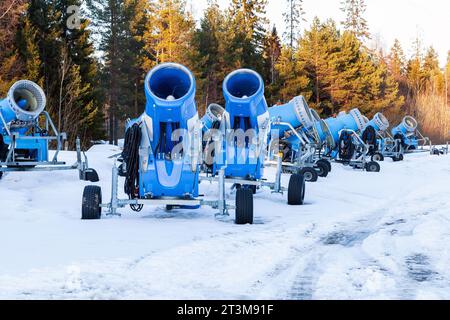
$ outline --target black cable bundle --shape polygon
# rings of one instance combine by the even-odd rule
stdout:
[[[362,140],[363,140],[365,144],[369,145],[369,153],[367,154],[371,155],[375,154],[376,151],[378,151],[378,146],[377,142],[376,131],[373,126],[368,126],[364,131],[362,135]]]
[[[128,195],[130,199],[135,199],[139,198],[139,149],[141,141],[142,135],[141,129],[138,123],[133,125],[133,126],[127,129],[125,137],[124,148],[122,154],[122,158],[126,166],[125,177],[124,192]],[[130,206],[133,211],[138,212],[143,209],[143,205],[132,205]]]
[[[355,146],[352,139],[352,135],[348,132],[347,131],[343,131],[340,137],[339,144],[339,155],[342,160],[350,161],[352,158],[354,154],[355,150]]]
[[[400,152],[400,146],[404,147],[403,148],[403,149],[407,149],[408,146],[407,145],[405,142],[405,136],[403,134],[399,133],[398,132],[395,136],[394,134],[394,140],[398,140],[400,141],[400,145],[398,145],[397,146],[395,151],[398,152]]]
[[[4,140],[3,135],[0,134],[0,161],[5,161],[9,150],[8,145],[4,143]]]

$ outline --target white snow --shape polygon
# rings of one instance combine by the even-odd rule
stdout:
[[[78,181],[77,171],[28,173],[8,173],[0,182],[0,299],[273,299],[450,299],[450,156],[437,157],[426,154],[407,155],[404,162],[394,163],[390,160],[381,163],[382,173],[359,172],[335,163],[328,178],[307,184],[306,205],[292,208],[286,204],[286,195],[271,194],[270,190],[259,191],[255,198],[255,225],[234,226],[233,217],[217,219],[213,209],[165,211],[163,207],[146,207],[142,213],[134,213],[128,208],[121,211],[124,216],[93,221],[80,221],[82,188],[89,183]],[[120,150],[108,145],[99,145],[88,151],[89,163],[100,173],[104,202],[109,198],[112,160],[107,158]],[[217,195],[216,184],[204,183],[201,189],[210,199]],[[64,159],[73,162],[76,155],[69,152],[63,154]],[[287,185],[289,176],[283,176],[283,183]],[[275,170],[269,169],[268,177],[273,176]],[[228,197],[233,202],[234,196],[230,190]]]

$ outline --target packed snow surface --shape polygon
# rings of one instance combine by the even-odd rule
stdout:
[[[385,299],[450,299],[450,156],[435,157],[425,153],[406,156],[405,162],[395,163],[389,159],[382,163],[382,173],[369,173],[334,164],[329,177],[307,185],[305,206],[287,206],[286,195],[272,194],[270,190],[260,190],[255,197],[255,225],[238,226],[233,223],[234,211],[228,218],[217,218],[213,209],[166,211],[164,207],[145,207],[141,213],[134,213],[129,208],[123,209],[121,217],[106,217],[97,221],[80,220],[83,187],[89,183],[78,181],[77,171],[22,173],[8,173],[0,182],[0,299]],[[87,154],[91,165],[99,171],[104,201],[109,200],[112,159],[108,158],[120,150],[107,144],[93,147]],[[217,184],[203,183],[201,188],[206,197],[214,199],[217,194]],[[69,163],[75,161],[75,154],[69,152],[62,155]],[[273,178],[274,169],[267,169],[267,178]],[[234,203],[234,193],[229,189],[228,198]],[[283,177],[283,184],[287,185],[289,176]]]

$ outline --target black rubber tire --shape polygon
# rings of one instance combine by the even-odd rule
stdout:
[[[332,171],[332,167],[331,162],[325,159],[321,159],[317,161],[316,164],[321,163],[322,163],[327,166],[328,172],[331,172]]]
[[[402,154],[400,154],[398,158],[399,161],[403,161],[404,159],[404,155]]]
[[[318,174],[314,168],[308,167],[303,167],[299,172],[299,174],[303,176],[306,182],[317,182],[318,178]]]
[[[375,153],[373,156],[372,154],[371,161],[376,162],[380,162],[384,161],[384,156],[380,153]]]
[[[253,194],[256,194],[257,190],[257,186],[255,185],[244,185],[244,188],[246,188],[252,191]]]
[[[0,172],[0,180],[1,180],[3,176],[3,172]]]
[[[237,190],[236,195],[236,202],[235,223],[238,225],[253,224],[253,193],[251,189],[246,188],[242,188]]]
[[[316,171],[319,177],[323,177],[323,178],[327,177],[329,173],[328,166],[327,166],[323,163],[316,163],[315,168]]]
[[[366,164],[366,171],[369,172],[380,172],[381,168],[379,164],[376,162],[373,161]]]
[[[101,218],[101,214],[102,208],[99,206],[102,202],[102,197],[101,188],[98,186],[86,186],[83,193],[82,206],[82,220],[97,220]]]
[[[290,178],[288,189],[288,205],[303,205],[304,201],[305,193],[306,186],[304,176],[303,176],[299,174],[293,174]]]

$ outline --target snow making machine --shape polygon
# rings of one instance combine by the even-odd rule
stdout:
[[[281,157],[277,157],[277,171],[275,181],[270,183],[264,179],[264,165],[267,154],[267,146],[270,129],[270,122],[268,109],[264,94],[264,85],[263,80],[257,72],[249,69],[241,69],[233,72],[226,77],[223,84],[223,92],[226,104],[224,108],[216,104],[210,105],[203,120],[204,127],[210,132],[206,134],[205,157],[205,167],[207,175],[202,177],[201,180],[210,182],[217,181],[218,171],[224,170],[226,183],[231,183],[238,192],[247,194],[250,199],[258,188],[266,187],[271,189],[273,193],[282,193],[287,191],[288,205],[299,205],[303,204],[305,192],[305,181],[301,174],[291,175],[288,189],[281,186]]]
[[[368,121],[362,134],[362,138],[365,143],[369,145],[369,154],[371,157],[372,161],[384,161],[385,158],[391,158],[395,162],[404,160],[404,148],[401,139],[396,139],[389,133],[388,129],[390,124],[387,118],[381,113],[376,113],[372,120]]]
[[[338,116],[319,121],[319,131],[320,139],[326,141],[323,147],[323,155],[336,162],[351,166],[355,169],[362,169],[371,172],[380,172],[380,166],[377,162],[370,159],[371,146],[362,140],[363,131],[366,127],[368,119],[363,116],[359,110],[355,108],[348,112],[341,112]]]
[[[331,170],[331,164],[327,159],[321,158],[320,153],[323,141],[320,140],[320,134],[316,125],[318,114],[312,112],[303,96],[297,96],[286,104],[273,106],[269,110],[271,121],[271,142],[269,153],[272,154],[274,149],[277,151],[281,150],[283,157],[283,169],[285,172],[298,173],[304,176],[305,180],[311,182],[317,181],[318,177],[326,177]]]
[[[45,112],[46,98],[42,88],[33,82],[26,80],[22,80],[15,83],[7,93],[7,97],[0,101],[0,180],[4,172],[23,171],[21,172],[37,171],[78,170],[80,179],[85,181],[98,182],[98,175],[96,171],[88,167],[87,157],[83,154],[83,160],[79,139],[76,140],[77,161],[72,165],[68,165],[64,162],[58,160],[58,156],[67,138],[67,134],[58,132],[48,112]],[[56,150],[51,160],[49,154],[49,145],[52,141],[56,142]]]
[[[392,136],[397,140],[400,140],[403,147],[406,153],[419,152],[430,151],[423,148],[429,145],[431,150],[431,142],[429,138],[424,136],[418,129],[418,123],[416,119],[411,116],[406,116],[398,126],[394,127],[391,131]]]
[[[169,210],[180,208],[185,209],[196,209],[202,206],[209,206],[219,211],[217,215],[228,215],[228,209],[235,209],[237,224],[251,223],[253,215],[253,196],[243,189],[237,191],[235,206],[226,203],[225,186],[225,168],[218,169],[219,185],[219,195],[217,200],[207,200],[199,194],[200,170],[202,163],[202,128],[195,101],[196,86],[194,77],[190,70],[180,64],[164,63],[153,68],[147,75],[145,80],[146,108],[142,116],[127,123],[124,147],[119,163],[113,166],[112,177],[111,199],[109,203],[102,203],[102,195],[101,188],[97,186],[87,186],[83,192],[82,219],[100,219],[102,215],[102,207],[106,209],[106,215],[119,215],[118,209],[130,206],[132,210],[138,212],[143,210],[144,205],[163,205]],[[125,177],[124,192],[129,198],[120,200],[118,187],[119,177]]]

